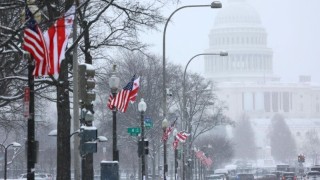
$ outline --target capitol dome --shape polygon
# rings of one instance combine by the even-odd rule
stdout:
[[[261,24],[260,16],[259,15],[255,10],[254,8],[253,8],[244,2],[246,1],[240,0],[232,0],[228,5],[224,6],[222,11],[217,15],[216,20],[214,25],[216,26],[227,25],[238,24],[240,23],[245,24],[252,24],[256,25]]]
[[[229,55],[226,57],[212,56],[205,56],[205,73],[208,78],[214,81],[219,82],[233,81],[234,82],[261,82],[278,80],[278,78],[273,75],[273,64],[272,60],[273,54],[272,49],[267,47],[267,33],[261,22],[260,17],[256,10],[252,7],[244,0],[229,0],[218,13],[216,17],[212,28],[209,34],[209,47],[206,51],[207,53],[218,52],[222,50],[227,51]]]

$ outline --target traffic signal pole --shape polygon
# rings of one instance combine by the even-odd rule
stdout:
[[[95,86],[94,75],[95,77],[95,71],[91,64],[81,64],[77,67],[79,67],[79,96],[81,100],[81,124],[87,127],[92,127],[93,125],[92,121],[94,120],[93,116],[94,112],[92,103],[95,99],[95,94],[93,90]],[[89,134],[85,134],[89,131],[80,131],[81,137],[81,145],[82,167],[82,179],[84,180],[93,179],[94,175],[93,164],[93,152],[96,152],[96,148],[93,147],[94,146],[96,147],[96,144],[92,143],[87,144],[87,141],[97,140],[96,133],[95,132],[95,137],[87,139]]]

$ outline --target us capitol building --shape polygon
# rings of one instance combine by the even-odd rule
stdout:
[[[224,101],[228,108],[227,115],[235,121],[243,114],[247,114],[250,118],[256,131],[265,131],[271,118],[277,113],[283,115],[293,134],[302,133],[312,127],[320,128],[320,86],[311,82],[311,76],[300,75],[296,83],[291,83],[281,82],[279,77],[273,75],[273,52],[267,43],[267,34],[266,29],[262,26],[259,14],[244,0],[229,0],[219,12],[216,17],[214,25],[209,34],[209,47],[205,53],[218,52],[221,50],[225,50],[230,54],[226,57],[212,56],[205,56],[205,72],[206,78],[214,82],[216,87],[215,92],[220,100]]]

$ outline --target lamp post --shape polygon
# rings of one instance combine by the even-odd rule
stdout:
[[[162,71],[163,75],[163,114],[165,118],[166,116],[166,109],[167,107],[166,102],[167,104],[166,95],[166,72],[165,49],[166,32],[167,26],[172,16],[178,11],[182,9],[188,8],[199,7],[206,7],[217,8],[221,8],[222,6],[221,2],[217,1],[213,1],[210,5],[189,5],[183,6],[179,8],[172,12],[168,19],[167,20],[164,28],[163,35],[163,73]]]
[[[228,56],[228,52],[222,51],[218,53],[200,53],[193,56],[188,62],[185,67],[183,77],[183,85],[182,83],[183,89],[183,97],[182,95],[183,101],[183,111],[182,116],[183,114],[183,119],[186,123],[187,132],[190,133],[191,133],[191,123],[187,116],[186,103],[186,73],[188,66],[192,60],[199,56],[214,55],[224,56]],[[192,137],[189,137],[187,140],[186,147],[187,145],[187,158],[189,158],[190,150],[190,142]],[[183,166],[183,179],[185,179],[185,175],[186,171],[185,169],[186,169],[184,165]],[[183,163],[184,161],[184,156],[183,158]]]
[[[113,114],[112,118],[113,117],[112,136],[113,144],[113,161],[119,161],[119,153],[117,149],[117,127],[116,114],[117,110],[116,107],[113,107],[112,114]],[[111,91],[113,98],[115,98],[117,94],[118,89],[120,80],[116,75],[116,65],[113,65],[113,71],[111,76],[109,79],[109,85],[111,89]]]
[[[163,115],[164,119],[166,117],[167,109],[166,89],[166,64],[165,57],[166,57],[165,53],[166,47],[165,49],[166,36],[166,32],[167,26],[172,16],[177,12],[182,9],[188,8],[199,7],[210,7],[215,9],[216,8],[221,8],[222,6],[221,2],[217,1],[213,1],[210,5],[191,5],[183,6],[177,9],[171,13],[166,22],[165,25],[163,33],[163,70],[162,74],[163,78]],[[165,175],[165,172],[164,173]]]
[[[176,149],[178,148],[174,149],[174,174],[175,178],[174,179],[176,180],[177,178],[177,172],[178,162],[177,161],[178,149]],[[176,137],[177,133],[178,133],[176,127],[173,131],[174,141],[176,141]]]
[[[166,142],[168,140],[164,139],[163,142],[164,154],[163,165],[164,167],[163,172],[163,176],[164,180],[166,180],[166,173],[168,169],[167,161],[167,157],[166,156],[167,152],[165,151],[167,151]],[[168,120],[165,118],[162,122],[163,135],[164,134],[166,133],[166,130],[168,126]]]
[[[12,143],[6,146],[2,144],[0,144],[1,147],[4,148],[4,154],[5,152],[4,157],[4,180],[8,179],[7,178],[7,150],[10,146],[17,147],[21,147],[21,144],[20,144],[16,142],[12,142]]]
[[[141,170],[142,176],[141,174],[142,180],[146,179],[145,178],[145,174],[146,176],[145,169],[146,169],[145,166],[146,165],[145,160],[145,146],[144,137],[145,139],[144,130],[144,114],[146,110],[147,106],[147,105],[144,101],[144,99],[142,98],[139,103],[138,106],[138,110],[140,113],[141,117],[140,121],[141,125],[141,138],[142,148],[141,146],[142,152],[141,156],[142,166]]]

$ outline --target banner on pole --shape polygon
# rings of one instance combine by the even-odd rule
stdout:
[[[24,92],[24,115],[28,120],[29,116],[29,112],[30,100],[30,89],[29,87],[25,87]]]

